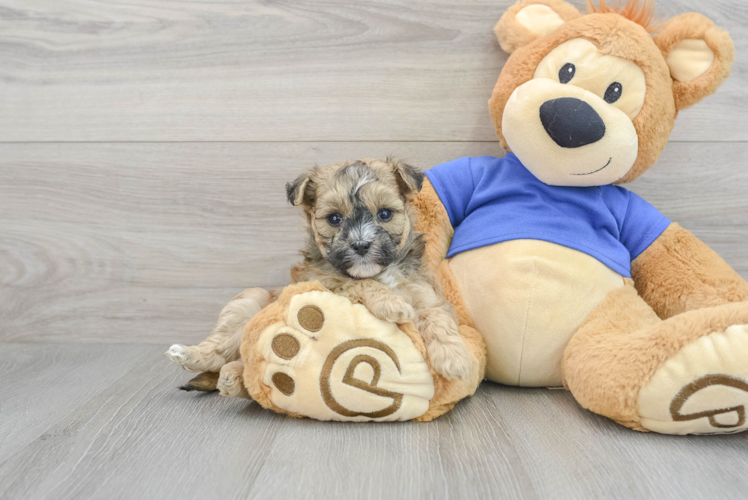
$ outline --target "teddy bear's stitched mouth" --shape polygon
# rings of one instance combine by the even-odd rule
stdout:
[[[590,175],[598,172],[606,168],[611,163],[612,159],[612,157],[610,157],[607,163],[602,167],[594,171],[586,173],[575,173],[570,175],[574,175],[577,176],[586,175]]]

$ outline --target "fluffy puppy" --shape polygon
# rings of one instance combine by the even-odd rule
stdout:
[[[414,322],[425,342],[430,361],[435,370],[447,379],[468,379],[472,370],[472,357],[459,333],[454,310],[444,298],[437,280],[424,261],[425,238],[414,229],[415,218],[409,203],[422,187],[424,174],[407,164],[391,159],[385,161],[366,159],[312,168],[287,186],[288,199],[293,205],[302,207],[309,227],[309,237],[303,253],[304,261],[292,270],[293,281],[319,281],[328,289],[366,307],[375,316],[384,320],[399,323]]]
[[[442,296],[440,286],[423,259],[425,245],[424,236],[414,230],[415,217],[409,203],[421,189],[424,175],[413,167],[391,159],[384,161],[367,159],[358,161],[348,161],[325,167],[314,167],[286,186],[289,203],[303,208],[309,230],[309,237],[303,251],[304,261],[292,270],[293,281],[319,281],[329,289],[367,307],[377,318],[398,323],[414,322],[425,342],[431,366],[447,379],[468,379],[472,371],[472,358],[459,332],[453,308]],[[172,345],[165,354],[186,371],[204,372],[183,386],[184,390],[210,391],[218,389],[225,397],[249,397],[242,383],[243,366],[239,350],[244,327],[255,314],[275,300],[280,292],[255,288],[245,290],[224,307],[211,334],[197,346]]]

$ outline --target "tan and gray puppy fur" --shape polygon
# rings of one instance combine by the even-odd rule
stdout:
[[[385,161],[370,159],[343,162],[329,166],[312,168],[287,186],[288,199],[293,205],[303,207],[310,234],[303,253],[304,261],[292,270],[293,281],[319,281],[328,289],[366,307],[378,318],[397,323],[414,322],[425,342],[431,364],[438,373],[449,379],[467,379],[472,371],[472,357],[459,333],[454,310],[444,298],[437,280],[424,261],[425,237],[414,229],[415,216],[409,203],[421,189],[424,177],[422,172],[404,163],[390,158]]]
[[[222,396],[250,398],[242,382],[243,365],[240,356],[240,346],[244,328],[253,317],[265,307],[277,299],[279,291],[268,291],[261,288],[254,288],[245,290],[229,302],[221,311],[217,322],[209,336],[196,346],[172,345],[165,354],[180,367],[189,372],[203,372],[180,388],[187,391],[206,391],[219,390]]]
[[[409,204],[421,188],[424,176],[419,170],[391,158],[385,161],[366,159],[310,169],[287,186],[287,195],[292,204],[303,208],[310,235],[303,251],[304,261],[292,270],[293,281],[319,281],[330,290],[365,306],[380,319],[400,323],[414,322],[425,342],[431,364],[438,373],[449,379],[467,379],[472,371],[472,359],[458,329],[453,308],[442,296],[440,286],[423,259],[425,245],[424,236],[414,230],[415,217]],[[280,292],[256,288],[245,290],[224,307],[211,334],[197,346],[172,345],[165,354],[186,371],[205,372],[183,386],[184,390],[208,391],[218,389],[222,395],[232,397],[249,397],[242,383],[243,367],[239,350],[244,327],[255,314],[275,300]]]

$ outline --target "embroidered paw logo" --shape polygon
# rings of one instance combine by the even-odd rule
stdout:
[[[708,418],[709,424],[713,427],[720,429],[738,428],[744,425],[746,421],[746,411],[745,404],[737,404],[719,408],[701,409],[705,406],[709,406],[708,395],[704,393],[710,388],[721,386],[745,392],[744,396],[748,397],[748,383],[742,379],[722,374],[711,374],[700,378],[682,388],[672,401],[670,407],[670,413],[674,421],[680,422]],[[703,393],[704,397],[700,397]]]
[[[351,411],[339,403],[335,398],[331,389],[331,376],[335,364],[341,356],[351,350],[364,347],[375,349],[385,354],[394,364],[400,373],[400,366],[396,355],[393,350],[386,345],[373,339],[357,339],[345,342],[336,347],[330,354],[326,360],[320,376],[320,388],[325,404],[331,409],[342,416],[351,417],[363,416],[371,418],[379,418],[393,414],[400,408],[403,398],[403,394],[383,389],[378,386],[382,371],[381,364],[375,357],[365,354],[356,355],[349,363],[342,378],[342,383],[374,395],[392,399],[392,404],[381,410],[370,412],[363,412]],[[370,383],[355,377],[356,368],[362,363],[368,364],[373,373]]]
[[[427,363],[410,338],[395,324],[384,322],[372,316],[364,306],[351,304],[347,299],[327,292],[314,291],[294,296],[279,321],[268,327],[261,333],[258,343],[264,362],[262,382],[271,389],[270,396],[274,405],[293,413],[324,420],[360,421],[371,420],[408,420],[424,414],[434,393],[434,383]]]

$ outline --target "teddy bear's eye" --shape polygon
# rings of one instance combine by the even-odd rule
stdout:
[[[560,83],[565,84],[572,80],[575,74],[576,69],[574,64],[570,63],[566,63],[559,72],[559,79]]]
[[[614,82],[607,88],[604,97],[605,101],[611,104],[616,102],[621,97],[623,89],[621,84],[617,82]]]

